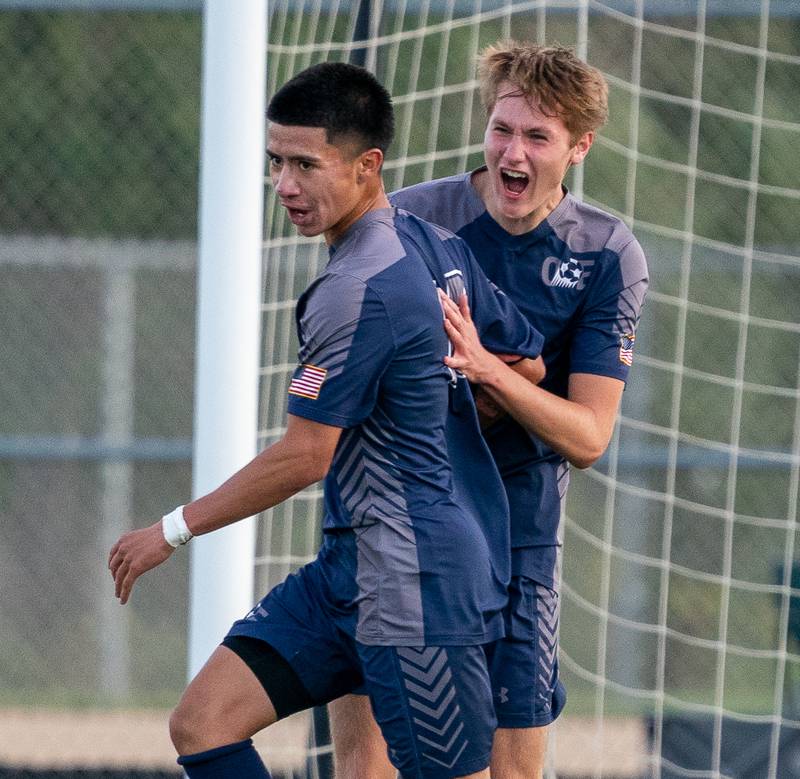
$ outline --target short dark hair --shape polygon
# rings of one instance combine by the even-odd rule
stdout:
[[[394,136],[394,118],[391,98],[388,92],[369,71],[356,65],[338,62],[324,62],[305,69],[285,83],[270,100],[267,111],[267,119],[282,125],[325,128],[329,144],[345,139],[354,139],[360,148],[359,153],[369,148],[378,148],[385,154]]]

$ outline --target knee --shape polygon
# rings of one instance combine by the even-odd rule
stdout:
[[[199,750],[197,735],[203,732],[202,723],[182,700],[175,709],[171,712],[169,720],[169,730],[170,738],[175,749],[179,755],[190,754]]]
[[[396,771],[388,760],[386,744],[373,718],[366,698],[351,697],[337,701],[330,705],[332,738],[333,742],[335,773],[336,779],[359,779],[364,776],[373,779],[395,779]]]

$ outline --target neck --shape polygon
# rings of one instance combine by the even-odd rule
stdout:
[[[352,210],[338,223],[323,234],[328,247],[332,245],[356,222],[366,214],[372,211],[387,208],[391,205],[386,194],[382,184],[378,188],[367,193],[357,201]]]
[[[561,186],[542,202],[532,211],[520,217],[507,217],[497,205],[496,199],[487,170],[482,169],[475,172],[472,176],[472,183],[490,215],[508,233],[512,235],[522,235],[535,229],[558,205],[565,196]]]

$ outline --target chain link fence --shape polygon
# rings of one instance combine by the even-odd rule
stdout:
[[[71,9],[73,3],[38,3],[46,10],[32,10],[21,3],[0,2],[0,137],[0,341],[0,721],[18,707],[158,707],[172,704],[185,683],[188,555],[180,555],[138,584],[130,605],[118,606],[106,564],[109,547],[124,528],[142,524],[190,495],[195,275],[202,18],[198,8],[164,1],[161,10],[125,10],[105,2],[98,11]],[[8,745],[0,723],[0,764]]]

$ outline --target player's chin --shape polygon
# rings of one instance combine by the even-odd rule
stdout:
[[[294,222],[297,231],[304,237],[315,237],[319,235],[323,232],[323,228],[315,223],[307,222]]]

